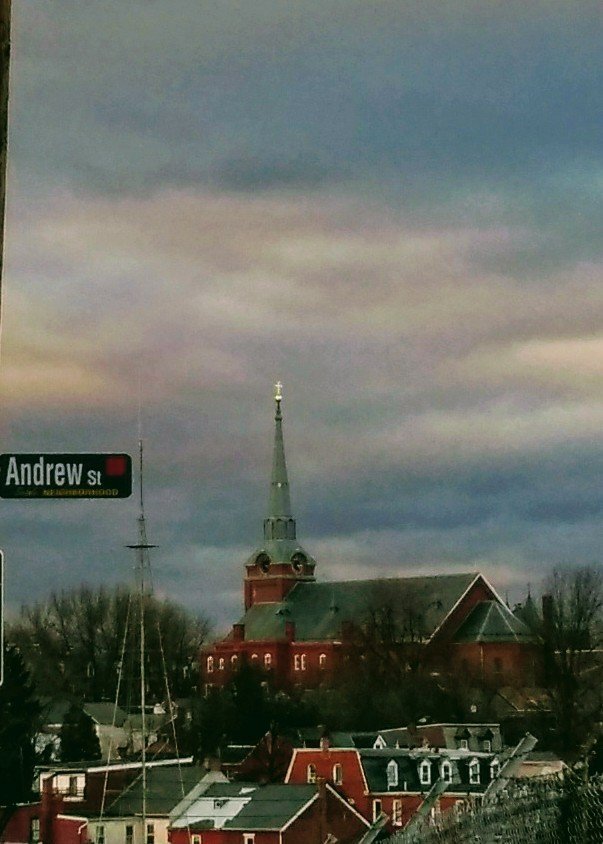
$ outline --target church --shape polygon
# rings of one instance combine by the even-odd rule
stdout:
[[[283,434],[282,392],[280,383],[276,388],[274,446],[268,512],[263,524],[263,541],[247,559],[243,583],[244,613],[226,637],[203,647],[201,655],[201,672],[204,689],[225,685],[245,660],[262,668],[275,688],[314,688],[328,683],[344,662],[359,658],[358,633],[384,614],[391,620],[401,645],[408,644],[420,649],[433,672],[453,672],[464,680],[496,687],[534,684],[537,675],[540,649],[536,636],[521,619],[514,615],[484,576],[476,572],[441,575],[324,582],[317,580],[317,562],[298,541],[296,521],[292,513]]]

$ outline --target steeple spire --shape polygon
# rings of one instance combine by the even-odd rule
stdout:
[[[264,536],[265,540],[280,539],[295,539],[296,535],[295,521],[292,516],[291,509],[289,486],[286,464],[282,426],[282,384],[278,381],[275,387],[275,433],[271,482],[268,511],[268,515],[264,522]]]

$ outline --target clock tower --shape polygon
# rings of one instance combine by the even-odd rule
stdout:
[[[263,520],[263,545],[254,551],[246,564],[246,574],[244,584],[245,610],[256,604],[274,603],[282,601],[289,591],[299,582],[313,581],[316,562],[299,544],[296,537],[296,522],[292,515],[282,427],[282,383],[275,384],[275,433],[271,482],[267,517]]]

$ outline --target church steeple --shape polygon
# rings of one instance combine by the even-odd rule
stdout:
[[[267,517],[264,521],[264,540],[296,540],[296,524],[291,511],[290,494],[285,455],[282,425],[282,385],[279,381],[275,386],[275,429],[272,470],[268,512]]]

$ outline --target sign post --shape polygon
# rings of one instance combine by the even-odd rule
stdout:
[[[130,456],[122,453],[112,454],[4,454],[0,455],[0,497],[12,499],[51,498],[123,498],[130,496],[132,491],[132,462]]]

